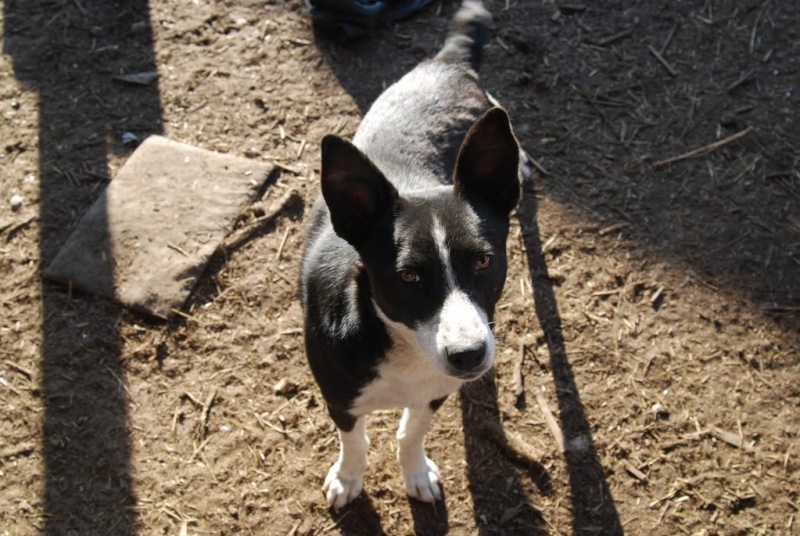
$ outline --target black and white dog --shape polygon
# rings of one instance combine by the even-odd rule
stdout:
[[[338,510],[361,493],[369,443],[366,434],[367,415],[376,410],[405,407],[397,434],[399,459],[408,495],[429,503],[441,498],[438,467],[424,454],[424,437],[437,407],[464,383],[477,379],[492,367],[496,350],[491,321],[506,278],[506,243],[510,215],[520,196],[519,148],[505,111],[493,106],[478,83],[477,68],[488,33],[489,14],[479,0],[464,0],[443,49],[431,60],[425,61],[384,92],[368,111],[351,143],[331,134],[322,140],[321,195],[312,212],[302,264],[302,294],[305,311],[305,341],[308,360],[340,436],[340,454],[327,475],[324,487],[329,504]]]

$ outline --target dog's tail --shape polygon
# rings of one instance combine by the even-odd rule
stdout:
[[[489,28],[492,19],[491,15],[480,0],[464,0],[459,10],[453,18],[449,34],[441,51],[435,56],[434,60],[457,63],[466,62],[476,71],[478,71],[484,47],[489,40]]]

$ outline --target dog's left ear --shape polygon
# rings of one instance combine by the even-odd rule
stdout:
[[[322,152],[321,183],[322,193],[328,207],[335,232],[357,249],[364,242],[380,218],[391,210],[398,197],[398,192],[366,155],[351,143],[334,135],[328,135],[323,138],[321,145]]]
[[[487,203],[502,216],[507,216],[517,205],[520,195],[519,164],[519,145],[512,131],[507,113],[502,108],[496,107],[489,110],[475,122],[467,134],[458,155],[454,180],[455,194],[471,202],[480,203]]]

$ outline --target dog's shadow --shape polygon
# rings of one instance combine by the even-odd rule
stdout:
[[[388,534],[383,527],[380,518],[368,493],[364,492],[345,508],[338,512],[331,508],[329,512],[334,525],[330,529],[336,528],[340,534],[348,536],[379,536]],[[429,504],[408,498],[409,507],[412,515],[414,527],[414,534],[418,536],[442,536],[449,533],[448,515],[445,497],[444,500]]]
[[[469,490],[473,500],[474,518],[480,534],[512,534],[541,535],[548,534],[545,522],[538,508],[530,499],[531,490],[525,488],[525,481],[532,483],[536,489],[534,493],[551,495],[553,487],[548,472],[534,460],[528,460],[524,467],[515,465],[502,454],[497,441],[492,441],[487,430],[503,431],[494,376],[489,376],[485,380],[463,387],[459,395],[461,408]]]
[[[409,498],[408,502],[411,510],[415,532],[416,536],[443,536],[449,532],[449,526],[446,495],[444,490],[442,490],[442,500],[432,504],[422,502]]]
[[[386,534],[382,526],[380,517],[377,512],[370,497],[366,492],[362,492],[357,498],[340,511],[336,511],[332,507],[329,512],[334,525],[328,528],[331,530],[336,528],[340,534],[348,536],[378,536]]]

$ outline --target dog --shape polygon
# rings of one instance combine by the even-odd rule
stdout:
[[[437,465],[426,456],[423,439],[438,407],[464,384],[478,379],[493,366],[496,345],[492,330],[494,308],[504,286],[507,271],[506,246],[510,216],[520,197],[520,149],[507,115],[479,86],[477,73],[491,18],[480,0],[465,0],[455,16],[443,48],[431,60],[424,61],[379,96],[363,119],[351,143],[331,134],[321,141],[321,195],[311,211],[302,260],[301,279],[306,356],[340,437],[340,455],[328,473],[323,486],[329,506],[338,510],[360,495],[368,462],[367,415],[376,410],[404,408],[397,435],[399,460],[408,496],[427,503],[442,499]]]

